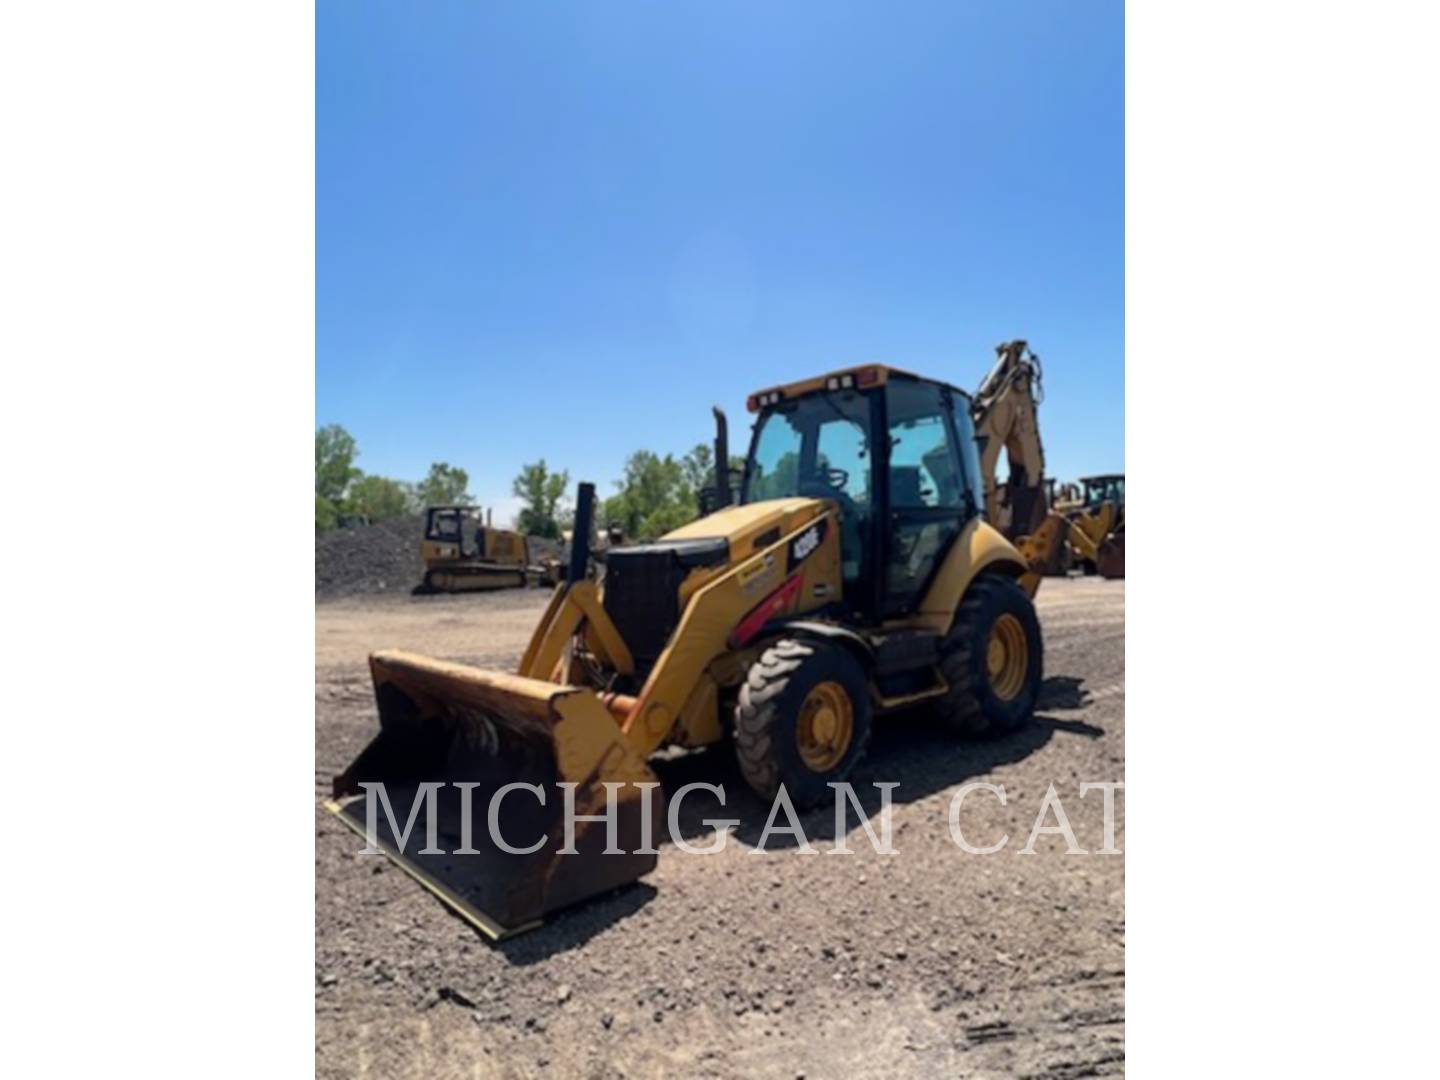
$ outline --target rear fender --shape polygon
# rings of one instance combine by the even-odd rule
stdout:
[[[951,546],[924,597],[913,622],[938,634],[947,633],[959,605],[974,579],[982,572],[1000,573],[1019,579],[1030,572],[1027,562],[1018,549],[991,525],[977,517],[967,523]]]

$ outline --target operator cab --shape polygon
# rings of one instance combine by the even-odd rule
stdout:
[[[1087,510],[1095,511],[1106,501],[1113,502],[1118,510],[1124,510],[1124,474],[1108,474],[1083,478],[1079,481],[1084,485],[1084,505]]]
[[[839,505],[844,603],[853,615],[873,623],[914,610],[944,556],[966,522],[983,511],[983,487],[969,395],[954,387],[885,367],[871,365],[752,395],[748,407],[757,414],[740,495],[742,504],[795,496],[832,500]]]
[[[471,557],[483,550],[479,508],[459,506],[455,507],[432,507],[427,510],[424,538],[437,543],[454,544],[458,546],[462,556]]]

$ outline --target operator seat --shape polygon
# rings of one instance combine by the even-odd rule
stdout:
[[[890,471],[891,507],[909,509],[929,506],[923,496],[921,470],[919,466],[893,466]]]

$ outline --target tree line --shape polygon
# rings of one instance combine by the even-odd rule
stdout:
[[[652,540],[699,517],[700,492],[716,486],[712,447],[702,443],[679,457],[637,449],[626,460],[621,478],[614,482],[615,493],[603,498],[596,510],[598,523],[605,528],[618,528],[628,540]],[[543,459],[524,466],[512,485],[512,493],[523,502],[515,526],[526,534],[555,538],[572,525],[574,508],[569,498],[570,477],[568,470],[552,471]],[[732,472],[743,468],[744,459],[732,457],[730,464]]]
[[[377,522],[415,513],[429,505],[463,505],[474,501],[467,491],[469,475],[461,468],[437,461],[423,480],[412,483],[366,474],[353,465],[359,450],[352,436],[340,425],[329,425],[316,432],[316,528],[335,528],[346,514]],[[613,483],[615,491],[596,506],[600,527],[618,527],[629,540],[651,540],[698,517],[701,490],[716,486],[712,447],[702,443],[680,456],[638,449],[626,459],[622,477]],[[569,470],[552,470],[544,458],[523,466],[512,482],[512,493],[522,502],[513,527],[528,535],[558,539],[573,523],[573,502]],[[731,470],[743,468],[743,458],[731,458]]]
[[[375,523],[417,513],[426,506],[450,504],[465,505],[473,500],[467,490],[469,477],[465,469],[442,462],[433,463],[424,479],[411,482],[365,473],[354,465],[359,450],[355,440],[341,425],[328,425],[317,430],[315,448],[315,526],[318,531],[326,531],[355,518]]]

